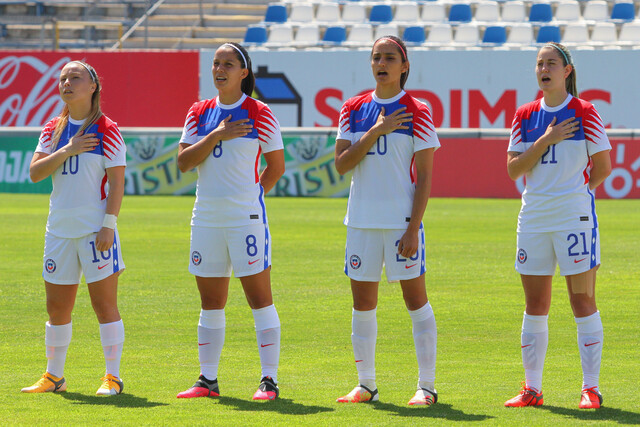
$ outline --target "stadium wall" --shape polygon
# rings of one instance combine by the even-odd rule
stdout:
[[[506,170],[506,153],[509,129],[478,129],[464,130],[438,129],[442,145],[435,155],[432,196],[441,197],[518,198],[524,184],[522,179],[514,183],[508,176]],[[282,128],[285,147],[286,172],[269,195],[274,196],[297,196],[342,197],[349,193],[350,175],[340,176],[334,166],[334,149],[336,130],[332,128]],[[182,128],[121,128],[127,147],[126,194],[141,195],[194,194],[197,175],[195,170],[182,174],[177,167],[177,147]],[[35,184],[29,180],[29,166],[40,132],[40,128],[0,128],[0,192],[19,193],[50,193],[51,178]],[[634,131],[626,130],[608,130],[613,147],[612,154],[613,173],[597,191],[597,198],[640,198],[640,129]]]

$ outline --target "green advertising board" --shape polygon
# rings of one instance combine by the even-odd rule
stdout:
[[[195,169],[182,174],[177,165],[177,152],[180,130],[132,129],[124,128],[122,132],[127,148],[127,161],[125,193],[132,195],[166,195],[195,194],[197,175]],[[274,196],[304,196],[341,197],[349,194],[350,176],[340,176],[334,168],[334,133],[326,130],[310,130],[306,131],[282,131],[285,150],[286,172],[269,195]],[[39,130],[29,130],[3,131],[0,135],[0,192],[17,193],[51,193],[51,177],[37,183],[31,183],[29,176],[29,165],[38,140]]]

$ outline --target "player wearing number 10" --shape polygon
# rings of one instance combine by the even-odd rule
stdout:
[[[43,278],[45,282],[49,320],[46,324],[45,341],[48,363],[46,372],[36,384],[21,390],[29,393],[66,391],[67,385],[63,375],[66,356],[72,333],[71,315],[82,272],[87,282],[92,305],[100,324],[100,334],[106,361],[106,371],[97,395],[113,395],[122,393],[123,384],[119,377],[119,369],[124,340],[124,328],[117,306],[117,292],[118,276],[124,269],[116,222],[124,193],[126,150],[124,142],[116,124],[102,114],[100,107],[101,82],[96,72],[90,65],[80,61],[71,61],[62,68],[58,85],[61,98],[65,104],[61,114],[47,123],[42,132],[30,166],[30,176],[34,183],[51,176],[53,185],[45,237]]]
[[[518,108],[514,118],[508,150],[507,165],[509,175],[513,180],[525,176],[526,186],[522,196],[522,207],[518,218],[516,270],[520,273],[525,295],[526,306],[522,327],[521,348],[526,380],[521,393],[506,402],[504,406],[532,406],[543,405],[542,384],[543,367],[548,343],[547,321],[551,298],[552,277],[558,263],[561,275],[565,276],[571,305],[577,326],[577,339],[582,363],[583,379],[580,408],[599,408],[602,403],[602,396],[599,391],[599,375],[603,341],[603,329],[595,298],[596,272],[600,264],[600,245],[593,190],[612,172],[609,154],[611,147],[601,119],[592,104],[577,98],[575,66],[569,51],[561,44],[551,43],[540,48],[537,57],[536,76],[544,97]]]
[[[406,306],[412,319],[414,340],[419,368],[418,388],[408,405],[430,405],[438,401],[434,386],[436,354],[436,325],[433,311],[427,297],[425,283],[425,235],[422,220],[430,193],[434,152],[440,145],[428,107],[405,92],[403,88],[409,73],[409,65],[406,46],[398,37],[386,36],[375,41],[371,54],[371,66],[376,85],[374,92],[348,99],[341,109],[335,152],[335,167],[340,174],[353,170],[347,213],[344,221],[347,226],[345,272],[350,279],[353,298],[352,327],[352,342],[359,383],[348,395],[338,398],[338,402],[365,402],[378,401],[379,397],[375,381],[375,347],[377,335],[376,309],[379,285],[383,264],[389,281],[400,281]]]
[[[183,172],[197,167],[198,173],[196,199],[191,222],[191,242],[189,271],[195,275],[201,298],[201,309],[198,331],[200,376],[192,388],[178,394],[178,399],[220,395],[217,379],[219,362],[225,336],[225,308],[232,269],[241,282],[248,302],[253,312],[259,353],[262,366],[262,379],[253,400],[274,400],[278,395],[277,376],[280,348],[280,321],[272,299],[270,278],[271,258],[271,241],[265,207],[264,196],[284,173],[284,155],[282,139],[278,122],[267,105],[250,97],[254,89],[255,81],[249,56],[243,47],[235,43],[225,43],[215,52],[212,73],[218,94],[216,98],[197,102],[190,108],[179,145],[178,164]],[[260,175],[258,169],[262,152],[267,165]]]

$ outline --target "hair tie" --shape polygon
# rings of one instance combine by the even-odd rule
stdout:
[[[562,55],[568,65],[572,65],[573,66],[572,62],[569,60],[566,54],[563,49],[556,45],[551,43],[550,43],[545,46],[546,47],[552,47],[559,51]]]
[[[374,43],[374,47],[376,43],[382,40],[388,40],[392,42],[398,46],[399,47],[405,61],[407,61],[407,58],[405,50],[402,47],[399,43],[391,38],[387,37],[383,37],[379,39]]]
[[[248,68],[248,62],[245,57],[242,51],[236,46],[230,43],[225,43],[220,47],[229,46],[236,50],[241,56],[244,62],[244,68]]]
[[[92,71],[87,64],[86,64],[81,61],[76,61],[71,61],[81,65],[87,70],[92,80],[96,85],[97,83],[96,78],[97,80],[97,75],[95,75],[95,71]]]

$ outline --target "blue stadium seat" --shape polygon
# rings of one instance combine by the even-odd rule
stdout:
[[[539,31],[537,36],[536,43],[541,44],[552,42],[561,43],[560,28],[557,26],[549,25],[540,27]]]
[[[634,20],[635,16],[634,3],[619,2],[613,5],[611,16],[611,20],[619,22],[629,22]]]
[[[392,10],[390,5],[386,4],[377,4],[372,7],[369,18],[370,23],[390,23],[393,19],[393,15]]]
[[[402,38],[407,45],[419,45],[425,42],[426,38],[425,30],[423,26],[411,26],[405,28]]]
[[[501,45],[505,43],[507,38],[506,29],[504,26],[490,26],[485,29],[482,41],[483,44],[494,45]]]
[[[270,4],[267,9],[265,15],[264,22],[269,24],[274,23],[285,23],[287,20],[287,10],[285,6],[280,4]]]
[[[341,44],[346,41],[346,28],[341,26],[333,26],[327,28],[322,39],[323,43],[332,44]]]
[[[531,7],[529,17],[529,22],[544,23],[549,22],[553,19],[553,15],[551,5],[548,3],[534,3]]]
[[[248,45],[256,45],[264,43],[267,41],[267,32],[265,27],[259,27],[248,27],[245,35],[243,44]]]
[[[465,3],[457,3],[452,5],[449,14],[449,23],[466,23],[471,22],[472,18],[472,11],[470,5]]]

